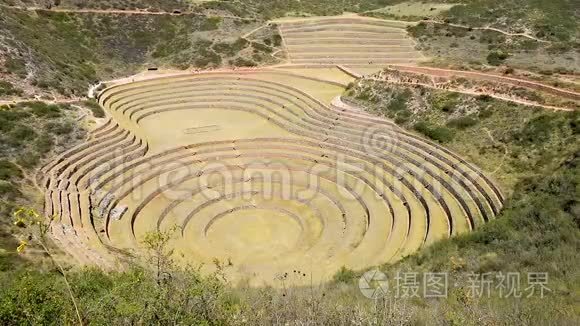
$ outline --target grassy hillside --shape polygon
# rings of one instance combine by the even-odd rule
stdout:
[[[36,181],[35,170],[46,158],[61,152],[85,139],[87,133],[77,120],[88,112],[68,104],[50,104],[42,102],[22,102],[17,104],[0,106],[0,217],[0,228],[3,229],[10,221],[9,215],[18,207],[24,205],[31,205],[37,208],[39,192],[35,187]]]
[[[393,120],[401,126],[444,144],[477,165],[498,181],[509,194],[523,177],[546,175],[561,163],[580,143],[580,112],[552,112],[539,108],[534,108],[507,102],[484,96],[474,96],[420,87],[406,87],[363,79],[353,85],[346,93],[351,100],[358,103],[374,113]]]
[[[443,16],[452,23],[468,24],[474,26],[488,26],[500,28],[514,32],[527,32],[538,37],[551,40],[568,41],[578,40],[580,36],[579,25],[580,12],[577,1],[563,0],[546,1],[536,0],[465,0],[452,2],[465,4],[461,6],[456,6]]]
[[[55,90],[64,95],[81,94],[93,81],[130,74],[152,66],[162,66],[181,69],[189,67],[206,68],[221,66],[254,66],[278,61],[270,54],[276,51],[276,45],[268,41],[277,37],[276,29],[271,29],[269,35],[253,44],[240,40],[241,36],[269,19],[284,16],[334,15],[344,12],[357,12],[390,17],[382,11],[370,11],[388,6],[409,3],[397,0],[333,1],[267,1],[261,0],[239,1],[164,1],[146,2],[138,0],[128,1],[64,1],[59,2],[59,8],[142,9],[172,11],[175,7],[197,13],[173,16],[71,13],[61,13],[42,11],[33,12],[1,7],[0,30],[6,37],[0,40],[0,65],[17,81],[25,80],[24,84],[33,86],[38,90]],[[572,72],[580,69],[575,59],[579,55],[577,11],[568,1],[559,0],[554,4],[541,1],[527,1],[521,7],[518,1],[466,0],[463,4],[437,14],[438,19],[470,26],[492,26],[515,32],[526,32],[550,42],[544,43],[520,37],[511,37],[492,31],[482,31],[423,23],[409,30],[419,42],[419,48],[437,62],[446,65],[458,62],[475,67],[505,65],[543,72]],[[8,4],[41,6],[45,1],[3,1]]]
[[[576,41],[580,36],[578,20],[580,16],[577,2],[569,0],[544,1],[540,0],[439,0],[427,1],[410,0],[395,4],[390,4],[383,8],[364,13],[371,16],[396,18],[410,20],[420,20],[426,17],[438,19],[449,23],[465,25],[475,27],[492,27],[515,33],[525,33],[549,40],[568,41]]]
[[[43,10],[25,11],[4,6],[0,8],[0,30],[6,37],[0,40],[0,66],[16,82],[20,81],[25,89],[32,87],[38,91],[55,91],[64,95],[82,95],[90,84],[100,80],[129,75],[152,66],[182,69],[191,67],[206,68],[225,66],[255,66],[278,61],[272,55],[281,44],[275,28],[263,29],[259,39],[244,40],[241,36],[264,23],[267,19],[289,15],[326,15],[339,14],[345,11],[363,11],[395,2],[390,0],[347,1],[338,3],[334,1],[265,1],[261,0],[241,1],[139,1],[87,1],[65,0],[54,6],[54,1],[18,1],[4,0],[5,5],[46,7],[46,3],[53,3],[52,8],[71,9],[100,9],[166,11],[182,10],[186,15],[141,15],[57,12]]]
[[[0,57],[4,57],[4,70],[15,76],[31,75],[31,84],[41,89],[54,89],[64,95],[83,95],[89,85],[98,80],[128,75],[152,66],[162,66],[182,69],[190,67],[207,68],[228,65],[255,65],[276,61],[271,55],[275,46],[270,40],[275,38],[276,30],[271,28],[270,34],[252,43],[239,37],[259,25],[253,21],[207,16],[197,16],[193,15],[173,16],[70,13],[49,12],[45,11],[31,12],[1,8],[0,30],[8,37],[0,41]],[[269,46],[262,42],[270,42]]]
[[[479,166],[499,182],[509,199],[498,217],[475,232],[440,242],[392,266],[382,266],[383,270],[391,277],[395,277],[397,271],[437,271],[449,273],[449,282],[454,285],[448,298],[443,304],[421,299],[414,303],[440,317],[435,320],[425,320],[425,324],[523,324],[527,325],[566,324],[577,322],[580,315],[576,302],[579,293],[580,275],[579,265],[580,227],[580,116],[579,112],[554,112],[505,102],[485,96],[473,96],[419,87],[412,88],[387,84],[363,79],[352,85],[346,94],[348,99],[361,105],[371,112],[392,119],[402,127],[423,135],[443,144]],[[472,297],[468,273],[491,273],[493,279],[499,273],[520,272],[523,281],[527,272],[541,271],[549,274],[551,291],[548,299],[530,298],[502,298],[498,288],[493,289],[490,296]]]
[[[542,42],[519,36],[508,36],[498,32],[489,30],[485,31],[439,24],[422,22],[418,26],[408,28],[409,32],[419,43],[418,48],[433,59],[435,63],[450,66],[460,66],[478,68],[486,67],[504,66],[538,72],[543,74],[560,73],[577,73],[580,69],[576,59],[580,52],[580,44],[575,40],[554,40]]]
[[[86,138],[86,129],[77,121],[82,117],[91,114],[88,109],[79,109],[78,105],[64,104],[53,104],[37,101],[0,106],[0,273],[7,270],[14,270],[21,267],[42,268],[43,255],[32,256],[25,258],[18,256],[15,249],[19,245],[15,235],[19,233],[17,229],[12,223],[12,213],[19,208],[25,206],[41,210],[43,199],[37,187],[36,169],[42,165],[46,158],[51,157],[77,144]],[[35,258],[29,261],[30,257]]]
[[[92,9],[116,9],[123,10],[146,9],[150,11],[166,11],[171,12],[176,9],[181,10],[187,10],[196,0],[109,0],[101,0],[97,1],[81,0],[1,0],[0,3],[13,6],[20,6],[46,8],[57,8]]]
[[[199,5],[202,8],[224,9],[242,15],[255,15],[264,19],[270,19],[278,17],[291,16],[320,16],[341,14],[344,12],[362,12],[401,2],[403,0],[349,0],[337,1],[327,0],[311,1],[289,0],[235,0],[233,1],[214,1],[204,2]]]
[[[544,72],[576,72],[580,71],[577,59],[580,54],[580,13],[576,1],[562,0],[550,1],[532,0],[528,1],[514,0],[463,0],[455,1],[438,0],[421,7],[419,1],[407,1],[401,4],[374,11],[366,12],[365,15],[382,18],[403,19],[417,21],[424,19],[433,19],[447,24],[435,24],[428,22],[422,22],[417,26],[408,28],[410,32],[419,42],[419,49],[434,59],[436,63],[444,65],[461,65],[474,67],[506,65],[511,67]],[[510,36],[491,30],[476,30],[483,27],[497,28],[508,33],[524,33],[543,41],[538,41],[521,36]],[[457,24],[465,27],[455,27],[448,24]],[[440,7],[448,3],[449,7]]]

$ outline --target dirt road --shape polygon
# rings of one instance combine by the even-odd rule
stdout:
[[[208,17],[209,15],[190,11],[176,12],[157,11],[137,10],[104,9],[86,9],[64,8],[60,8],[54,7],[49,9],[41,7],[24,7],[4,5],[0,4],[1,7],[27,11],[61,12],[62,13],[81,13],[104,14],[138,15],[149,15],[158,16],[162,15],[179,16],[185,15],[196,16],[204,16]],[[251,18],[245,18],[228,15],[220,15],[220,17],[241,20],[255,21],[255,19]]]
[[[535,81],[527,80],[487,73],[482,72],[454,70],[438,68],[397,65],[392,65],[388,67],[401,71],[423,74],[440,77],[451,77],[455,76],[473,79],[484,80],[507,84],[515,86],[526,87],[554,95],[578,101],[580,98],[580,93],[565,89],[563,89],[540,83]]]
[[[454,92],[459,93],[476,96],[481,95],[487,95],[494,98],[522,105],[540,107],[546,109],[558,111],[575,111],[569,108],[561,107],[546,105],[528,101],[521,100],[495,94],[491,94],[487,93],[465,90],[461,89],[447,88],[446,91]],[[397,84],[412,85],[416,85],[425,87],[433,89],[441,89],[433,85],[421,83],[412,83],[400,82]],[[377,78],[370,78],[370,80],[381,82],[388,82],[384,80]],[[393,81],[388,81],[391,83]]]
[[[497,28],[489,27],[473,27],[459,24],[449,23],[444,22],[435,20],[423,20],[422,22],[432,23],[467,29],[478,30],[488,30],[497,32],[503,34],[507,36],[519,36],[534,40],[539,42],[546,43],[550,43],[549,41],[543,40],[529,34],[525,33],[511,33]]]

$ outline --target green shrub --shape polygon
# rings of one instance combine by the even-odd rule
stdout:
[[[1,159],[0,162],[0,179],[8,181],[9,180],[17,180],[23,177],[22,172],[15,164],[5,159]]]
[[[232,43],[233,47],[238,51],[242,50],[243,49],[248,46],[249,42],[245,39],[243,38],[239,38],[234,42]]]
[[[14,95],[19,96],[23,94],[23,90],[18,89],[11,83],[7,81],[0,80],[0,96],[10,96]]]
[[[98,118],[102,118],[105,117],[105,112],[101,106],[93,99],[84,101],[83,100],[83,104],[88,107],[91,111],[94,117]]]
[[[448,126],[460,129],[465,129],[473,126],[477,124],[478,120],[471,116],[464,116],[466,117],[462,117],[451,119],[447,122],[447,126]]]
[[[521,40],[519,43],[519,48],[530,51],[538,49],[540,47],[540,43],[537,41],[529,39],[524,39],[526,40]]]
[[[26,151],[18,157],[17,162],[19,165],[26,169],[31,169],[35,167],[39,164],[40,160],[40,154],[29,151]]]
[[[207,52],[206,54],[198,57],[194,59],[194,65],[197,67],[203,68],[209,66],[218,66],[222,63],[222,58],[217,54],[213,52]]]
[[[354,271],[349,269],[344,266],[342,266],[339,271],[336,272],[333,277],[333,282],[335,283],[339,283],[352,284],[355,279],[356,279],[357,275]]]
[[[6,59],[5,63],[5,67],[8,73],[14,74],[19,76],[23,78],[24,77],[26,76],[27,72],[26,67],[26,63],[23,59],[10,56],[9,55]]]
[[[492,65],[497,66],[501,65],[509,56],[509,54],[503,51],[499,50],[495,50],[495,51],[490,52],[487,57],[487,62]]]
[[[408,122],[409,120],[409,116],[401,116],[397,115],[394,121],[397,125],[402,125]]]
[[[25,102],[20,105],[29,109],[32,114],[38,117],[47,118],[57,118],[61,116],[61,106],[54,104],[48,104],[38,101],[33,102]]]
[[[217,42],[212,45],[212,48],[215,52],[231,56],[235,55],[235,52],[233,48],[230,44],[231,43],[223,42]]]
[[[14,127],[14,123],[1,117],[0,118],[0,130],[2,133],[6,133],[10,131]]]
[[[469,30],[464,28],[447,25],[448,26],[445,26],[448,31],[449,34],[454,37],[460,38],[464,37],[468,35]]]
[[[433,128],[429,137],[442,143],[445,143],[450,141],[453,140],[455,134],[454,133],[451,129],[443,127],[435,127],[437,128]]]
[[[255,51],[263,52],[267,53],[271,53],[272,52],[272,48],[266,45],[256,42],[252,42],[251,45]]]
[[[49,274],[29,271],[16,274],[6,274],[2,280],[3,285],[0,289],[0,324],[7,325],[20,324],[55,325],[60,324],[69,317],[72,321],[73,314],[62,284],[61,280]],[[6,279],[11,275],[11,279]]]
[[[435,140],[439,142],[444,143],[451,141],[454,137],[454,133],[451,129],[444,127],[437,126],[433,126],[426,122],[417,122],[413,127],[415,130],[431,139]]]
[[[250,43],[247,40],[240,38],[239,39],[231,43],[223,42],[219,42],[212,45],[212,49],[218,53],[225,54],[223,55],[230,56],[235,56],[241,51],[247,47]]]
[[[7,199],[11,201],[21,197],[22,194],[18,187],[10,182],[4,181],[5,180],[0,180],[0,197]]]
[[[580,111],[573,111],[568,113],[569,123],[568,121],[569,127],[574,135],[579,134],[580,134]]]
[[[272,42],[275,47],[281,46],[282,44],[282,39],[281,35],[277,34],[273,36],[272,37]]]
[[[476,99],[479,101],[484,102],[490,102],[494,98],[487,94],[482,94],[477,96],[476,95]]]
[[[370,101],[372,95],[369,90],[365,89],[356,94],[356,99],[363,101]]]
[[[430,34],[428,30],[428,26],[425,22],[421,22],[415,26],[411,26],[407,27],[407,31],[409,32],[411,36],[415,38],[419,38],[423,36],[430,36]]]
[[[251,57],[254,62],[259,62],[263,61],[264,57],[261,53],[257,52],[256,52],[252,54],[252,57]]]
[[[10,136],[12,138],[19,141],[19,142],[32,140],[36,138],[37,134],[35,130],[28,126],[27,125],[19,124],[11,131]]]
[[[430,129],[430,127],[428,123],[423,121],[422,121],[415,123],[415,125],[413,127],[415,130],[420,132],[424,134]]]
[[[51,133],[57,135],[63,135],[70,134],[74,129],[74,128],[73,124],[69,121],[65,122],[50,122],[45,125],[45,130],[46,130]]]
[[[481,32],[480,43],[486,43],[492,45],[501,44],[505,43],[506,39],[505,36],[500,33],[493,31],[487,30]]]
[[[221,22],[222,22],[222,18],[218,16],[214,16],[216,17],[208,17],[204,19],[200,25],[199,29],[202,31],[209,31],[218,29]]]
[[[239,57],[239,58],[230,61],[230,64],[237,67],[253,67],[257,65],[254,61]]]
[[[449,93],[436,93],[430,96],[429,100],[432,106],[436,109],[442,111],[446,113],[450,113],[454,111],[455,107],[459,104],[460,100],[460,95],[457,93],[447,92]]]
[[[397,93],[388,104],[387,106],[387,110],[389,111],[396,112],[404,110],[406,110],[407,104],[407,102],[411,96],[411,95],[410,91],[406,90],[405,91]]]
[[[513,136],[515,140],[521,144],[541,144],[547,142],[552,134],[554,129],[558,127],[557,121],[555,119],[553,115],[544,114],[534,118],[526,123],[520,132],[516,132]]]
[[[485,109],[481,109],[478,114],[478,116],[480,119],[484,119],[488,118],[492,116],[494,111],[492,110],[494,109],[487,108]]]
[[[20,121],[29,117],[30,113],[23,110],[19,110],[18,108],[14,109],[13,107],[9,106],[3,106],[0,110],[0,121],[7,122],[11,124]],[[2,125],[0,125],[0,128],[2,128]]]
[[[43,134],[35,141],[34,146],[37,152],[41,154],[45,154],[51,151],[51,150],[54,145],[54,141],[51,135],[47,133]]]

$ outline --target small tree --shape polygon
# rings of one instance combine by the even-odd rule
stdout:
[[[162,279],[168,272],[173,265],[173,260],[171,257],[174,251],[174,250],[166,248],[173,235],[177,229],[177,225],[166,231],[159,231],[159,230],[146,233],[142,241],[148,253],[148,259],[150,263],[152,263],[155,269],[157,285],[161,285]]]
[[[17,251],[19,254],[24,253],[27,247],[32,243],[38,244],[51,260],[53,264],[57,267],[64,280],[71,300],[74,306],[77,317],[78,317],[79,325],[83,325],[83,323],[77,303],[73,293],[65,271],[63,267],[54,257],[48,246],[48,239],[47,235],[51,227],[52,222],[57,218],[53,216],[48,219],[41,217],[35,210],[28,208],[20,208],[13,213],[14,225],[22,229],[26,229],[28,234],[25,239],[21,239]]]

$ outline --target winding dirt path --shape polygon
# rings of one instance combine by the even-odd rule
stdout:
[[[241,36],[241,38],[246,39],[248,39],[251,35],[264,28],[270,25],[269,21],[268,23],[264,24],[261,25],[248,32]]]
[[[10,162],[20,170],[22,174],[24,179],[29,182],[31,186],[35,188],[35,190],[37,190],[39,194],[43,194],[44,193],[44,189],[42,189],[39,185],[37,181],[29,172],[29,171],[16,162],[12,161]],[[32,172],[36,173],[36,170]]]
[[[580,93],[570,90],[559,88],[534,81],[510,77],[490,73],[471,71],[454,70],[448,69],[427,67],[396,65],[390,65],[389,67],[397,70],[402,71],[447,78],[455,76],[473,79],[485,80],[533,89],[554,95],[578,101],[580,101]]]
[[[11,6],[10,5],[0,4],[0,7],[29,11],[47,11],[67,13],[84,13],[107,14],[142,15],[168,15],[177,16],[184,15],[209,16],[205,14],[202,14],[191,11],[170,12],[164,11],[149,11],[145,9],[138,10],[104,9],[85,9],[65,8],[51,7],[53,8],[33,7]],[[384,20],[387,21],[396,22],[404,24],[415,25],[423,22],[450,26],[460,28],[476,30],[488,30],[497,32],[509,36],[519,36],[544,43],[552,43],[549,41],[541,39],[526,33],[512,33],[493,27],[475,27],[429,19],[429,20],[414,21],[390,20]],[[280,20],[272,20],[250,32],[246,33],[242,38],[246,38],[258,30],[272,22],[277,23],[300,21],[306,18],[297,18],[294,20],[290,19]],[[233,19],[246,20],[256,20],[253,18],[246,18],[228,15],[220,15],[220,17]],[[377,18],[355,15],[345,15],[345,17],[353,17],[371,20],[378,20]]]
[[[65,8],[51,7],[53,8],[37,7],[11,6],[10,5],[0,4],[0,7],[26,11],[38,11],[72,13],[90,13],[113,14],[143,15],[178,15],[180,14],[169,13],[171,12],[159,11],[155,12],[143,10],[131,10],[109,9],[83,9]]]
[[[452,23],[448,23],[440,21],[434,20],[422,20],[421,22],[431,23],[436,24],[450,26],[460,28],[476,30],[485,30],[494,31],[503,34],[507,36],[519,36],[523,37],[540,42],[545,43],[552,43],[549,41],[540,39],[536,37],[526,33],[511,33],[497,28],[491,27],[475,27],[458,24]]]
[[[546,109],[558,111],[574,111],[574,109],[545,105],[533,102],[510,98],[508,97],[482,92],[470,91],[461,89],[451,88],[447,88],[446,91],[454,92],[459,93],[476,96],[481,95],[487,95],[494,98],[518,104],[529,106],[540,107]],[[433,89],[442,89],[430,84],[420,83],[404,82],[400,82],[388,81],[383,79],[377,78],[369,78],[369,80],[379,82],[392,83],[404,85],[416,86],[421,86]]]
[[[184,16],[188,15],[193,16],[200,16],[209,17],[210,15],[188,11],[175,12],[160,11],[134,10],[108,9],[86,9],[64,8],[53,7],[49,9],[41,7],[32,7],[12,6],[0,4],[0,7],[8,8],[26,11],[56,12],[65,13],[82,13],[105,14],[139,15],[145,15],[160,16],[164,15],[177,16]],[[241,20],[255,21],[255,18],[246,18],[228,15],[220,15],[220,17]]]
[[[50,99],[50,100],[38,98],[13,98],[15,99],[7,100],[0,100],[0,105],[5,105],[16,104],[24,102],[34,102],[38,101],[50,104],[57,104],[72,103],[84,100],[81,98],[68,98]]]

